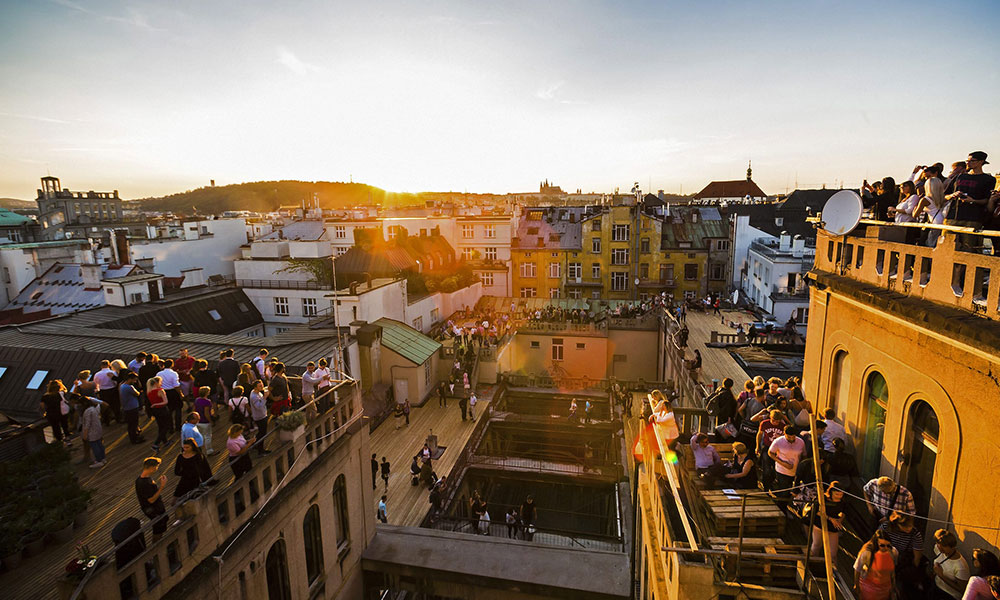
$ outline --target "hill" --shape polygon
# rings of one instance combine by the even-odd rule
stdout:
[[[311,201],[315,192],[322,208],[333,209],[372,204],[389,207],[418,205],[423,203],[422,195],[392,193],[373,186],[359,183],[329,182],[316,182],[284,180],[276,181],[252,182],[213,187],[205,187],[161,197],[137,199],[141,209],[153,211],[172,211],[178,213],[191,213],[193,208],[204,214],[216,214],[228,210],[247,210],[261,212],[277,210],[280,206],[301,205],[303,200]]]
[[[23,200],[12,198],[0,198],[0,208],[3,208],[11,210],[30,210],[37,209],[37,204],[33,201]]]

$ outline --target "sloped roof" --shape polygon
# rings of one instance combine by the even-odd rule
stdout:
[[[7,305],[6,309],[21,309],[26,313],[41,311],[48,309],[52,315],[68,313],[105,306],[105,294],[102,288],[90,289],[86,288],[82,276],[82,266],[78,263],[56,263],[44,273],[29,284]],[[111,265],[102,267],[102,280],[106,278],[118,279],[142,272],[136,265]]]
[[[516,236],[512,241],[512,247],[525,250],[538,248],[545,249],[581,249],[582,239],[582,220],[586,215],[586,207],[532,207],[525,210],[518,222]],[[543,215],[541,219],[529,219],[529,215],[539,212]]]
[[[684,207],[671,207],[669,216],[664,217],[661,238],[661,247],[665,249],[679,249],[681,242],[691,242],[691,249],[706,249],[710,239],[729,238],[729,226],[728,221],[722,218],[717,208],[713,207],[684,206]],[[693,223],[695,212],[698,216],[697,221]]]
[[[766,195],[752,180],[744,179],[745,180],[722,181],[714,181],[710,183],[703,189],[692,197],[696,199],[709,198],[743,198],[747,196],[756,197],[766,197]]]
[[[0,208],[0,227],[15,227],[33,222],[31,218],[19,214],[4,208]]]
[[[381,326],[383,331],[382,338],[382,345],[417,365],[423,364],[436,352],[441,348],[442,344],[399,321],[382,317],[373,323]]]
[[[296,241],[313,241],[326,239],[326,232],[323,221],[319,220],[304,220],[302,221],[296,221],[282,227],[260,238],[262,240],[276,240],[280,239]]]

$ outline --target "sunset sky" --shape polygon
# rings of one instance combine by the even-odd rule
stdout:
[[[138,1],[38,0],[0,4],[0,196],[32,199],[40,177],[50,172],[72,190],[120,190],[124,198],[160,195],[207,185],[270,179],[355,180],[395,191],[517,192],[534,190],[544,177],[568,190],[609,191],[639,181],[643,189],[695,192],[712,179],[741,179],[751,158],[756,182],[771,195],[798,187],[857,186],[863,178],[905,177],[916,163],[962,160],[970,150],[986,150],[1000,166],[1000,2],[974,2],[725,2],[526,2]]]

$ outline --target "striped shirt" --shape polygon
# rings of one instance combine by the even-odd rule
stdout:
[[[912,494],[909,490],[904,487],[897,484],[898,488],[898,494],[894,491],[887,494],[880,489],[877,484],[877,479],[871,479],[863,488],[865,497],[875,506],[875,510],[883,516],[888,517],[891,512],[896,511],[904,512],[911,515],[916,514],[916,509]],[[894,495],[896,496],[895,503],[890,506]]]
[[[885,533],[892,545],[898,552],[902,552],[906,550],[912,550],[918,554],[922,552],[923,548],[923,537],[921,532],[914,526],[909,532],[905,532],[897,528],[891,526],[886,522],[881,525],[879,529]]]

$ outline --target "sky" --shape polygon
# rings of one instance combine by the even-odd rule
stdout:
[[[0,196],[33,199],[41,176],[52,174],[71,190],[119,190],[124,199],[162,195],[216,183],[285,179],[365,182],[392,191],[527,192],[545,178],[569,191],[625,191],[638,181],[642,190],[693,193],[713,180],[742,179],[752,159],[754,180],[770,195],[801,188],[851,186],[888,175],[904,179],[916,164],[961,160],[972,150],[986,150],[1000,165],[1000,2],[786,1],[592,2],[588,0],[351,2],[325,0],[241,1],[0,0]]]

